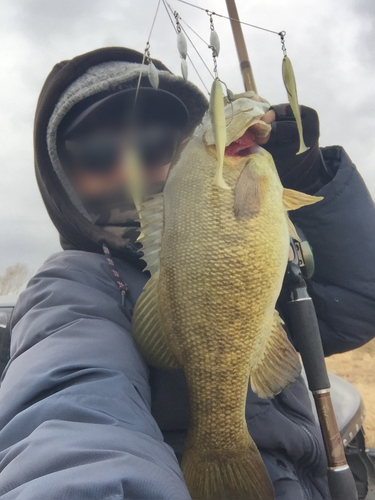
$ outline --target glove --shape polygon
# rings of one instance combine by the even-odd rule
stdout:
[[[314,109],[304,106],[300,106],[303,128],[303,132],[305,143],[311,149],[299,155],[295,155],[299,148],[299,137],[296,122],[293,113],[289,104],[279,104],[269,108],[274,111],[276,118],[271,124],[272,129],[269,139],[262,147],[268,151],[273,157],[282,183],[284,187],[293,189],[308,193],[316,192],[324,183],[320,177],[322,164],[321,155],[319,145],[319,119],[317,113]]]

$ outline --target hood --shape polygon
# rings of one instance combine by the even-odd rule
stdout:
[[[137,262],[138,258],[133,247],[117,236],[96,225],[87,212],[65,174],[57,153],[57,135],[60,124],[70,111],[71,113],[85,101],[95,100],[95,96],[117,91],[139,76],[143,54],[134,50],[118,47],[109,47],[96,50],[56,64],[47,78],[41,91],[37,105],[34,126],[34,140],[35,168],[38,185],[44,202],[50,217],[59,232],[63,248],[71,248],[93,252],[102,253],[102,240],[106,241],[113,255]],[[200,121],[208,106],[207,98],[196,86],[180,77],[173,75],[160,61],[152,60],[159,72],[160,88],[177,96],[185,105],[189,112],[189,122],[186,133],[191,132]],[[143,69],[143,74],[147,76],[147,64]]]

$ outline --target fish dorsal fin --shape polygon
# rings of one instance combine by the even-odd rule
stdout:
[[[137,240],[142,244],[143,259],[147,265],[145,269],[152,274],[135,305],[132,322],[132,333],[139,349],[148,364],[161,368],[168,369],[180,368],[180,364],[169,346],[168,340],[163,329],[162,319],[159,306],[158,293],[158,284],[159,280],[161,239],[163,227],[164,207],[164,198],[163,193],[158,193],[149,198],[141,204],[139,212],[140,228],[140,234]]]
[[[142,203],[139,213],[140,227],[141,232],[137,240],[142,244],[142,249],[143,254],[142,259],[146,262],[147,266],[144,270],[148,270],[153,276],[159,269],[159,258],[161,243],[161,237],[163,225],[164,201],[163,193],[158,193]]]
[[[123,162],[127,168],[128,178],[129,178],[127,187],[130,193],[138,213],[141,231],[137,241],[142,244],[143,259],[147,265],[144,270],[149,270],[152,276],[159,268],[159,257],[161,241],[161,234],[163,218],[163,210],[164,206],[162,192],[143,202],[144,185],[140,162],[138,154],[134,148],[129,148]]]
[[[306,194],[301,192],[286,188],[284,188],[283,193],[283,203],[284,207],[287,211],[294,210],[301,208],[301,207],[311,205],[323,200],[323,197],[319,196],[314,196]]]

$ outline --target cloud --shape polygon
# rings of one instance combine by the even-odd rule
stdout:
[[[54,251],[59,249],[57,234],[48,217],[38,192],[33,170],[32,132],[35,107],[42,84],[55,63],[102,46],[123,45],[143,51],[156,6],[157,0],[52,0],[2,0],[0,73],[2,77],[0,128],[1,139],[0,158],[1,180],[0,215],[1,238],[0,243],[0,273],[8,265],[21,261],[35,269]],[[345,0],[338,5],[336,0],[289,0],[285,2],[270,0],[237,0],[238,8],[242,19],[278,31],[285,28],[288,53],[294,64],[301,102],[318,110],[321,122],[321,145],[339,144],[344,146],[365,179],[371,191],[375,195],[375,143],[373,139],[375,120],[375,45],[374,41],[375,7],[373,0]],[[259,93],[273,103],[285,102],[286,98],[281,76],[282,55],[279,38],[275,35],[244,26],[244,31]],[[176,38],[167,15],[161,7],[151,41],[151,55],[160,59],[175,72],[180,73],[180,62],[176,47]],[[215,17],[216,28],[220,36],[222,49],[218,62],[220,75],[234,92],[241,92],[242,84],[229,22]],[[209,22],[206,14],[174,0],[169,2],[206,41],[209,37]],[[201,6],[226,14],[225,0],[192,0]],[[207,65],[212,68],[209,49],[193,33],[187,30]],[[207,86],[211,84],[209,73],[190,46],[189,52]],[[188,71],[193,82],[203,88],[191,65]]]

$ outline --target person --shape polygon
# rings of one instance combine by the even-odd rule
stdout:
[[[3,376],[0,391],[0,497],[5,500],[62,499],[119,500],[186,500],[190,497],[179,466],[189,419],[189,404],[183,371],[169,372],[146,366],[131,336],[131,311],[148,278],[138,253],[136,211],[122,187],[128,174],[123,159],[130,141],[135,144],[142,162],[142,170],[150,193],[161,192],[171,162],[181,144],[189,137],[209,105],[198,87],[172,74],[160,61],[154,61],[160,77],[160,90],[152,89],[144,75],[135,112],[131,111],[143,55],[130,49],[111,47],[92,51],[56,65],[45,82],[37,105],[34,137],[36,177],[46,208],[61,237],[63,251],[51,256],[31,280],[17,302],[12,321],[11,358]],[[317,312],[326,356],[358,347],[374,337],[375,313],[375,209],[361,176],[341,146],[319,148],[319,121],[315,110],[301,107],[308,152],[296,157],[299,136],[289,105],[282,104],[268,111],[263,119],[272,124],[272,131],[264,147],[272,153],[284,186],[323,196],[324,201],[291,213],[294,223],[303,230],[315,253],[316,271],[308,284]],[[330,498],[326,478],[326,461],[320,430],[314,419],[306,385],[302,378],[272,400],[262,400],[249,388],[246,409],[248,428],[262,455],[279,500],[321,500]],[[282,293],[277,307],[289,327],[285,307],[287,298]]]

